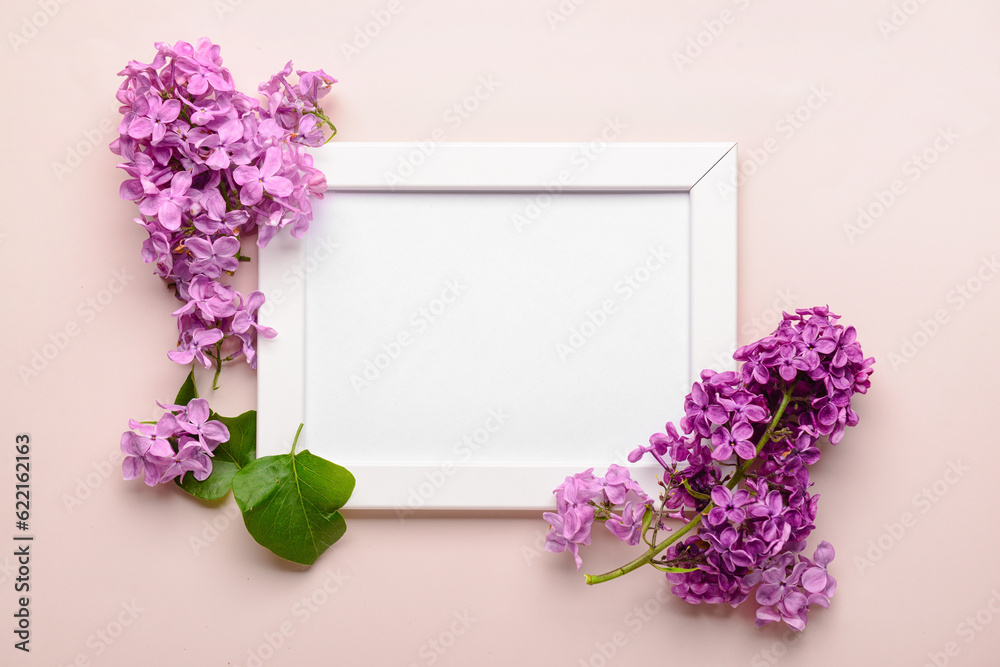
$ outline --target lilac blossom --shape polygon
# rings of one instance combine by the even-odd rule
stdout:
[[[835,556],[834,548],[829,542],[823,541],[817,546],[812,560],[800,556],[801,560],[809,566],[802,572],[801,583],[802,588],[807,592],[809,604],[818,604],[828,609],[832,597],[836,589],[837,582],[828,572],[827,567]]]
[[[720,461],[726,461],[735,453],[743,459],[753,459],[756,453],[756,449],[750,439],[754,434],[754,429],[748,422],[740,421],[727,425],[721,425],[713,431],[711,439],[714,450],[711,458]]]
[[[578,570],[582,565],[582,559],[579,553],[579,546],[590,544],[591,540],[591,528],[594,518],[594,508],[589,506],[575,506],[561,513],[544,513],[543,517],[550,525],[550,530],[546,537],[546,550],[553,552],[560,552],[568,550],[572,553]]]
[[[571,534],[575,561],[581,563],[579,547],[590,540],[590,523],[582,531],[581,510],[591,509],[594,521],[605,521],[609,530],[628,544],[650,543],[646,557],[603,575],[588,576],[588,583],[601,583],[647,563],[665,571],[673,594],[690,603],[739,605],[753,595],[760,606],[756,615],[757,626],[779,621],[798,631],[806,626],[810,606],[828,607],[837,583],[828,570],[834,556],[833,546],[823,540],[810,560],[802,554],[815,526],[819,496],[808,491],[812,484],[809,468],[821,458],[820,440],[838,444],[847,427],[858,424],[852,398],[868,391],[874,360],[863,355],[853,327],[844,328],[826,306],[784,313],[782,320],[772,334],[738,349],[733,356],[741,365],[738,371],[704,371],[686,398],[679,430],[671,423],[627,456],[632,464],[649,455],[661,469],[658,509],[621,466],[611,466],[605,478],[595,477],[592,469],[567,479],[557,490],[557,512],[548,514],[556,549]],[[671,530],[672,519],[686,523],[684,531]]]
[[[195,479],[202,482],[211,474],[212,466],[209,454],[198,440],[182,435],[178,440],[177,449],[159,461],[161,468],[160,482],[165,483],[179,477],[183,478],[185,472],[192,472]]]
[[[237,308],[233,301],[235,294],[231,289],[223,286],[204,275],[197,275],[189,284],[187,290],[189,299],[185,305],[175,311],[172,315],[177,316],[188,314],[197,315],[205,322],[210,322],[228,317],[235,314]]]
[[[131,431],[124,432],[121,438],[121,449],[125,456],[123,463],[123,477],[127,480],[134,479],[143,473],[145,483],[150,486],[155,486],[163,475],[158,462],[164,457],[168,456],[173,452],[168,440],[175,435],[177,427],[176,419],[173,414],[165,413],[155,425],[145,424],[130,420]]]
[[[240,190],[240,200],[243,205],[252,206],[260,202],[265,192],[273,197],[288,197],[293,191],[292,183],[288,178],[277,175],[282,166],[283,162],[280,149],[276,147],[267,148],[263,162],[259,167],[247,165],[238,166],[233,173],[233,177],[236,183],[242,186]]]
[[[214,170],[225,170],[232,164],[244,165],[249,158],[249,151],[243,143],[244,125],[239,119],[231,118],[222,123],[215,134],[208,135],[197,144],[200,149],[210,151],[205,161],[205,165]]]
[[[144,199],[139,206],[140,212],[147,216],[155,217],[166,231],[177,231],[181,224],[182,213],[192,199],[188,192],[192,182],[192,174],[185,172],[178,172],[173,177],[169,187],[157,192],[154,196]]]
[[[200,398],[194,398],[187,404],[185,412],[185,419],[178,422],[181,427],[190,434],[198,437],[200,445],[208,452],[212,452],[219,443],[228,441],[230,436],[228,429],[222,422],[215,420],[209,420],[211,412],[207,400]]]
[[[161,405],[166,411],[155,424],[141,423],[130,419],[128,431],[121,436],[121,450],[125,456],[122,466],[124,480],[132,480],[143,474],[145,483],[150,486],[170,482],[191,472],[196,480],[203,481],[212,473],[212,451],[221,443],[229,440],[229,431],[223,423],[209,418],[211,414],[206,399],[195,398],[185,406],[171,405]]]
[[[152,144],[156,144],[163,140],[171,123],[177,120],[181,110],[181,103],[175,99],[164,100],[159,97],[150,96],[145,98],[146,102],[143,109],[143,115],[134,115],[128,125],[128,136],[134,139],[150,138]]]
[[[321,71],[296,71],[293,81],[291,63],[260,88],[268,94],[265,104],[236,90],[231,73],[223,65],[219,46],[204,38],[196,42],[158,43],[151,63],[132,61],[119,73],[123,80],[117,92],[122,120],[110,150],[123,158],[119,166],[127,175],[118,192],[122,198],[136,203],[149,238],[143,243],[142,257],[174,290],[184,305],[174,311],[178,321],[177,347],[169,357],[181,364],[193,360],[218,365],[241,356],[254,366],[256,337],[273,331],[256,325],[256,315],[236,315],[246,297],[219,281],[238,269],[240,237],[256,234],[260,248],[286,226],[295,237],[303,236],[313,215],[311,200],[323,197],[327,182],[304,148],[323,144],[336,130],[318,104],[336,80]],[[254,314],[259,309],[263,296],[255,297]]]
[[[635,545],[639,543],[642,535],[643,519],[648,508],[645,504],[635,503],[630,500],[625,503],[620,515],[611,514],[607,520],[606,525],[609,531],[619,539],[629,545]]]
[[[264,294],[259,291],[253,291],[247,298],[246,302],[239,307],[233,317],[230,326],[233,337],[240,341],[242,345],[242,352],[252,368],[256,368],[256,354],[254,344],[257,335],[267,339],[275,338],[277,332],[272,328],[260,325],[257,320],[258,309],[264,304]]]
[[[612,463],[604,478],[595,476],[592,468],[568,477],[554,490],[557,512],[542,515],[551,524],[546,543],[546,550],[559,552],[569,549],[573,554],[578,570],[583,564],[578,552],[579,545],[590,544],[592,523],[596,520],[604,520],[610,533],[628,544],[637,544],[641,536],[641,530],[646,509],[653,502],[631,477],[627,468]],[[611,509],[618,504],[625,504],[621,514],[614,514]]]
[[[713,425],[725,424],[729,417],[729,413],[724,407],[714,401],[714,392],[710,393],[699,383],[695,383],[685,402],[685,418],[680,422],[685,431],[689,433],[695,432],[702,437],[709,437]]]
[[[224,339],[224,333],[218,329],[206,329],[198,327],[182,331],[178,348],[168,352],[168,358],[180,364],[188,364],[196,360],[208,369],[212,364],[212,351],[217,352],[216,346]]]
[[[803,570],[808,567],[805,563],[799,562],[793,566],[794,557],[787,553],[785,558],[779,559],[777,564],[763,572],[763,583],[757,588],[756,601],[763,606],[758,609],[756,625],[761,626],[780,619],[797,631],[804,629],[806,622],[805,614],[808,603],[806,596],[798,589]]]
[[[733,394],[731,398],[719,398],[719,404],[729,412],[729,419],[733,421],[762,422],[768,420],[768,411],[764,408],[754,403],[755,395],[747,391],[739,391]]]
[[[609,502],[616,505],[625,502],[629,492],[634,493],[644,503],[652,501],[646,496],[639,484],[632,479],[627,468],[613,463],[609,468],[603,480],[603,490]]]
[[[709,524],[716,526],[726,521],[736,524],[741,523],[747,516],[747,511],[743,508],[752,501],[749,492],[743,489],[739,490],[734,493],[727,487],[720,485],[714,488],[711,495],[712,500],[715,505],[708,514],[707,519]]]
[[[239,252],[240,246],[239,240],[233,236],[224,236],[215,240],[199,237],[189,239],[186,244],[193,258],[190,267],[191,271],[209,278],[218,278],[225,272],[232,273],[237,269],[239,262],[236,256]]]

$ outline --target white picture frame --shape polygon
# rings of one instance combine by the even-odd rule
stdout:
[[[590,457],[553,461],[535,444],[530,449],[540,460],[528,456],[506,461],[450,460],[435,453],[422,460],[418,452],[405,459],[372,461],[364,452],[318,445],[326,440],[310,432],[307,389],[307,293],[322,294],[332,287],[314,284],[324,272],[318,269],[332,252],[328,244],[306,242],[336,209],[339,192],[355,211],[389,202],[395,194],[426,196],[418,201],[454,195],[483,208],[512,200],[494,194],[541,198],[568,195],[615,196],[613,203],[686,200],[687,236],[680,236],[686,246],[687,320],[678,340],[687,342],[687,364],[671,382],[689,387],[703,368],[731,369],[736,340],[737,294],[737,164],[735,143],[470,143],[421,144],[337,142],[314,151],[316,164],[327,176],[327,199],[314,204],[316,218],[305,239],[295,240],[284,230],[259,252],[259,287],[269,300],[260,313],[260,323],[278,330],[277,338],[258,340],[258,456],[287,453],[300,421],[306,423],[297,451],[307,448],[352,470],[358,481],[348,508],[392,510],[405,514],[421,509],[547,509],[555,506],[551,491],[566,476],[595,465],[602,474],[601,462]],[[632,472],[655,495],[655,466],[636,464]],[[682,417],[682,403],[662,406],[662,420],[646,437],[666,421]],[[323,402],[324,410],[316,409],[313,422],[328,408],[336,413],[337,405]],[[605,462],[625,463],[621,450]],[[458,199],[440,200],[445,210]]]

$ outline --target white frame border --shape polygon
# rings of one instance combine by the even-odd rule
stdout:
[[[691,281],[690,380],[694,382],[703,368],[719,368],[719,361],[735,348],[737,308],[737,156],[736,143],[610,143],[590,165],[559,186],[562,191],[603,191],[688,192],[690,197],[690,253]],[[332,143],[314,152],[316,166],[326,174],[329,191],[442,192],[546,191],[582,146],[570,143],[450,143],[432,145],[401,143]],[[449,479],[426,500],[409,492],[415,476],[444,471],[444,465],[362,464],[341,461],[356,475],[357,484],[349,509],[390,509],[407,513],[417,509],[548,509],[555,505],[551,491],[564,477],[594,465],[586,462],[561,465],[451,464]],[[261,310],[261,324],[276,328],[280,335],[272,340],[258,339],[258,406],[257,435],[258,456],[288,452],[298,424],[304,421],[305,362],[305,289],[287,290],[288,269],[306,266],[305,244],[283,231],[259,255],[259,287],[270,300],[280,298],[280,308]],[[633,473],[648,490],[658,466],[634,465]],[[413,163],[421,162],[403,182],[391,177],[403,162]]]

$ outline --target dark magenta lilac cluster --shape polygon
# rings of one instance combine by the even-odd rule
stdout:
[[[246,296],[222,281],[233,274],[242,259],[240,239],[256,232],[258,245],[263,247],[285,226],[296,239],[304,234],[312,217],[311,199],[323,197],[327,182],[304,148],[320,146],[327,140],[323,127],[334,128],[317,103],[336,81],[321,71],[297,71],[297,81],[291,84],[292,63],[259,87],[265,102],[238,92],[228,69],[223,67],[219,47],[204,38],[196,43],[156,44],[157,52],[151,64],[133,61],[119,74],[125,78],[117,93],[123,118],[110,149],[124,159],[118,166],[130,176],[120,187],[121,198],[137,202],[141,217],[135,219],[149,234],[141,249],[144,262],[155,265],[155,273],[169,282],[184,305],[175,311],[179,331],[177,348],[168,355],[182,365],[196,360],[207,367],[243,356],[255,368],[255,336],[273,337],[274,330],[257,325],[257,313],[265,298],[259,291]]]
[[[733,357],[742,364],[737,372],[704,371],[686,398],[679,429],[672,423],[628,456],[632,463],[648,455],[662,467],[658,505],[630,478],[627,469],[612,465],[606,478],[594,477],[592,469],[569,478],[556,489],[557,512],[544,514],[551,526],[546,545],[550,551],[572,551],[580,567],[579,546],[590,543],[592,523],[603,520],[610,531],[629,545],[645,541],[649,550],[628,564],[604,575],[587,575],[590,584],[611,580],[647,564],[665,572],[674,594],[688,602],[738,605],[755,593],[758,626],[781,620],[798,631],[805,627],[810,605],[828,606],[837,583],[826,569],[835,556],[833,546],[822,540],[809,558],[803,555],[815,521],[819,496],[810,492],[809,466],[820,459],[819,439],[838,444],[846,428],[858,424],[858,415],[852,408],[853,395],[867,392],[874,359],[864,357],[853,327],[844,327],[825,306],[786,313],[773,334],[737,350]]]

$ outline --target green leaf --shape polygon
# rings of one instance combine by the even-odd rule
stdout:
[[[256,410],[250,410],[236,417],[224,417],[213,412],[209,418],[221,421],[230,432],[230,439],[226,442],[219,444],[214,453],[216,457],[221,456],[243,468],[256,459]]]
[[[260,544],[282,558],[309,566],[346,532],[346,522],[338,510],[350,499],[356,480],[348,470],[307,451],[259,458],[234,475],[232,483],[234,495],[249,533]]]
[[[683,485],[687,492],[693,497],[697,499],[706,500],[711,500],[711,496],[701,493],[694,491],[690,484],[688,479],[683,480]]]
[[[648,505],[644,513],[642,522],[641,531],[640,535],[644,535],[649,528],[652,522],[653,516],[658,513],[653,509],[652,505]]]
[[[193,366],[185,381],[182,385],[175,399],[174,404],[185,406],[193,399],[199,397],[197,391],[194,374]]]
[[[700,568],[695,567],[693,568],[673,567],[669,566],[661,566],[654,563],[650,563],[656,569],[666,573],[684,573],[698,571]]]
[[[213,463],[212,473],[203,481],[199,481],[191,474],[184,474],[184,481],[180,481],[180,478],[175,478],[175,483],[187,493],[204,500],[218,500],[226,496],[232,486],[232,478],[241,468],[232,462],[216,459]]]
[[[227,442],[220,443],[214,451],[213,466],[211,475],[204,481],[197,481],[193,475],[184,474],[185,481],[175,480],[180,487],[192,495],[205,500],[215,500],[223,498],[230,491],[234,475],[256,459],[256,410],[250,410],[236,417],[231,418],[212,413],[209,419],[221,421],[229,430],[230,438]]]

